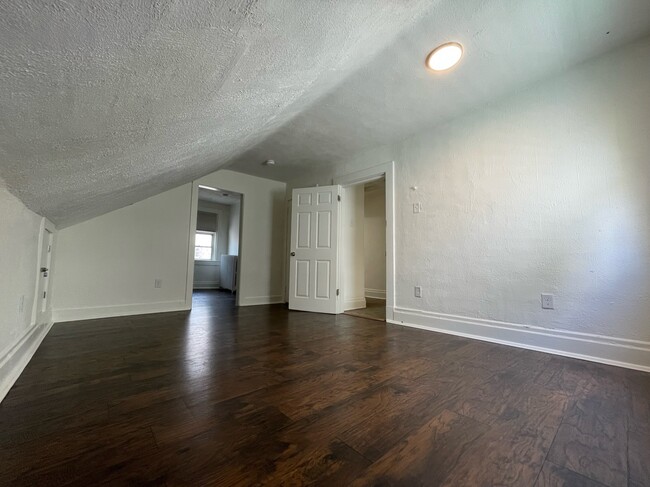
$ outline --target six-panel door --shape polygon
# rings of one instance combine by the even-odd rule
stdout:
[[[337,312],[338,220],[340,186],[327,186],[323,187],[294,189],[292,196],[290,263],[289,309],[329,313]]]

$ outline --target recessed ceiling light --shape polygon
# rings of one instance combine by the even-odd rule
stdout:
[[[208,186],[203,185],[199,185],[199,188],[214,191],[221,191],[217,188],[216,188]]]
[[[450,69],[458,63],[462,57],[463,53],[463,47],[458,43],[454,42],[450,42],[442,45],[433,50],[426,58],[426,66],[430,69],[436,71],[442,71]]]

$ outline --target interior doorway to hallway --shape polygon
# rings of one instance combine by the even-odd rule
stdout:
[[[344,313],[355,316],[382,321],[386,320],[386,193],[385,176],[373,180],[345,186],[343,192],[342,222],[343,226],[341,255],[342,259],[342,272],[344,300]]]

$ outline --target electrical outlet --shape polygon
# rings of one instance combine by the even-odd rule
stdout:
[[[541,293],[541,301],[542,309],[554,309],[554,296],[551,294],[547,294],[543,293],[542,295]]]
[[[414,294],[416,298],[421,298],[422,296],[422,290],[421,286],[415,286],[414,290]]]
[[[154,282],[154,287],[157,288],[162,288],[162,279],[155,279]]]
[[[417,214],[422,212],[422,204],[418,202],[413,204],[413,213]]]

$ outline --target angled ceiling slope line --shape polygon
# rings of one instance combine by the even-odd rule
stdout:
[[[210,173],[250,148],[356,69],[359,60],[381,50],[436,3],[429,0],[329,2],[231,0],[222,2],[181,1],[101,3],[72,0],[61,2],[9,0],[0,6],[0,81],[0,176],[6,180],[8,188],[32,209],[63,227],[106,213]]]

